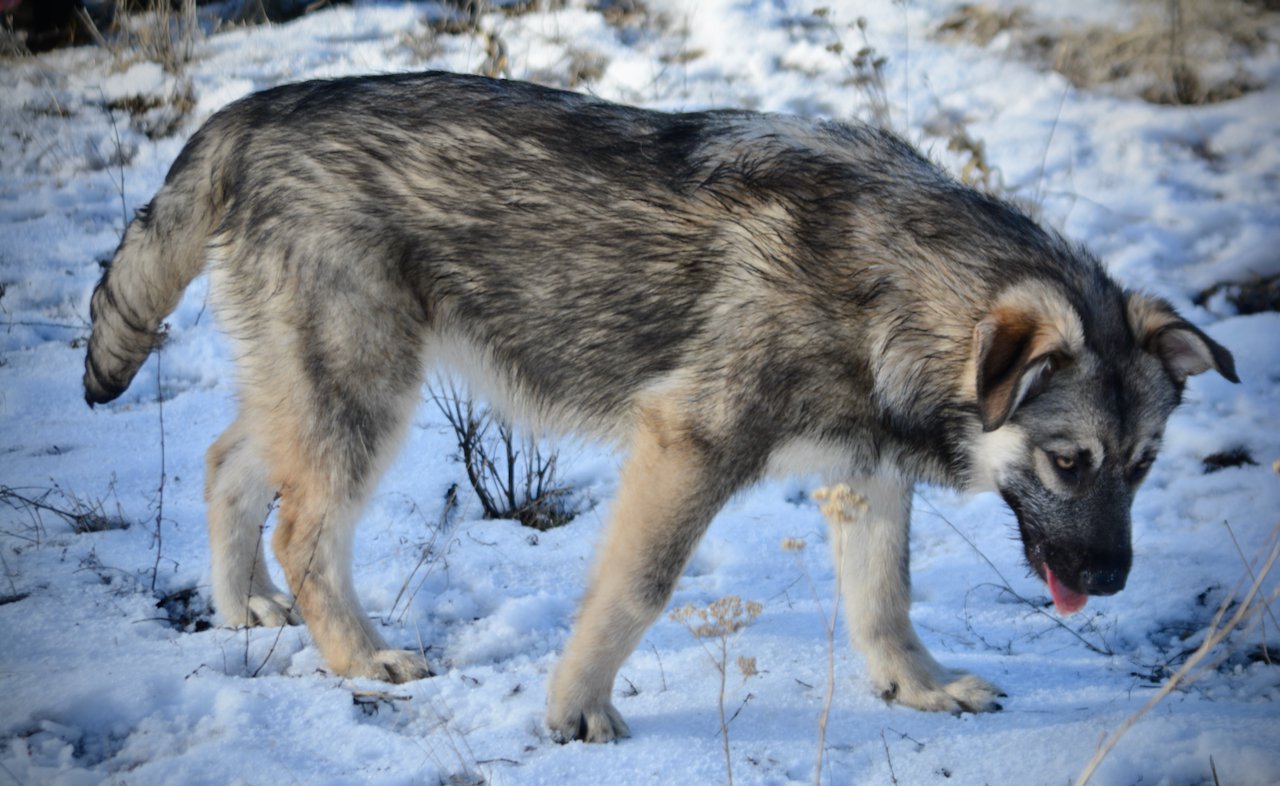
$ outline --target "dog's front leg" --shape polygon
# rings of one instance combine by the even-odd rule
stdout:
[[[581,740],[603,742],[630,735],[628,727],[610,700],[617,671],[667,603],[688,558],[718,509],[734,487],[690,438],[667,418],[648,412],[636,433],[604,540],[570,640],[550,684],[547,723],[557,741]]]
[[[922,710],[951,712],[1000,710],[996,697],[1003,695],[998,688],[972,674],[943,667],[930,655],[917,635],[910,620],[909,523],[913,484],[900,478],[881,476],[858,482],[853,489],[864,496],[866,508],[853,511],[844,522],[831,517],[831,540],[845,611],[845,618],[854,646],[865,654],[870,678],[885,698]]]

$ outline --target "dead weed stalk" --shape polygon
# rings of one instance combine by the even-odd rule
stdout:
[[[824,618],[827,652],[827,672],[823,703],[818,722],[818,738],[814,785],[820,786],[825,749],[825,740],[829,716],[834,697],[835,677],[835,633],[838,623],[840,602],[842,597],[841,567],[851,527],[856,524],[867,511],[868,505],[865,498],[853,492],[847,484],[839,484],[832,487],[820,487],[811,494],[831,527],[833,552],[836,568],[836,577],[834,597],[829,618]]]
[[[740,632],[757,618],[764,608],[761,604],[753,601],[743,602],[738,595],[723,597],[702,608],[689,604],[670,612],[670,618],[686,627],[703,648],[719,675],[719,716],[728,785],[732,786],[733,780],[728,725],[732,718],[726,719],[725,708],[730,645]],[[744,683],[758,673],[755,658],[740,656],[735,661]],[[713,646],[708,646],[707,640],[714,640]]]

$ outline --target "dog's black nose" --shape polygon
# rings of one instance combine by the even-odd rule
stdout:
[[[1080,577],[1081,589],[1088,595],[1102,596],[1115,594],[1122,590],[1126,583],[1128,570],[1116,568],[1099,568],[1097,569],[1087,569],[1081,572]]]

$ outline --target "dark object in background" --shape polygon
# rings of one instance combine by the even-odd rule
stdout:
[[[1204,289],[1192,299],[1196,305],[1204,306],[1214,296],[1220,292],[1225,293],[1225,300],[1236,309],[1238,314],[1245,315],[1273,311],[1280,311],[1280,272],[1264,276],[1260,276],[1244,282],[1221,282]]]
[[[1203,460],[1204,474],[1210,474],[1226,468],[1231,468],[1245,466],[1258,466],[1256,462],[1246,447],[1238,446],[1206,456]]]
[[[2,26],[18,35],[22,44],[31,52],[41,52],[64,46],[80,45],[94,42],[92,34],[79,12],[81,8],[100,30],[109,26],[114,15],[115,3],[111,0],[0,0],[0,13],[3,17]]]
[[[42,52],[60,47],[90,44],[96,40],[89,24],[105,35],[114,24],[117,0],[0,0],[0,25],[16,34],[20,42],[31,52]],[[297,18],[309,12],[333,5],[345,4],[348,0],[244,0],[216,3],[212,0],[197,0],[197,5],[217,5],[209,12],[218,21],[237,23],[283,22]],[[125,5],[126,13],[141,13],[157,5],[157,0],[132,0]],[[181,8],[183,0],[168,0],[173,9]]]
[[[230,21],[246,23],[281,22],[292,20],[312,11],[338,4],[344,4],[349,0],[240,0],[239,4],[231,3],[231,9],[223,14]]]

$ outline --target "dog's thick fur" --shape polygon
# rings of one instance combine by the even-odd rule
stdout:
[[[134,219],[92,298],[93,326],[84,382],[90,404],[117,397],[155,346],[158,326],[191,280],[208,266],[218,314],[237,346],[240,415],[208,452],[207,492],[215,604],[230,625],[280,625],[293,619],[293,604],[268,578],[258,535],[272,495],[282,496],[273,545],[296,602],[329,666],[343,674],[403,682],[429,673],[421,656],[388,647],[354,599],[350,569],[351,538],[363,503],[402,438],[428,363],[450,363],[512,415],[619,441],[629,449],[618,498],[574,632],[550,686],[548,724],[559,737],[604,741],[628,732],[609,698],[616,673],[668,599],[694,546],[726,498],[769,471],[822,470],[850,479],[870,503],[853,540],[837,557],[851,634],[879,688],[906,706],[947,711],[996,709],[996,687],[936,663],[909,621],[908,523],[914,482],[1000,491],[1016,513],[1028,559],[1065,610],[1121,588],[1130,569],[1129,506],[1188,376],[1212,368],[1235,380],[1232,356],[1159,300],[1119,289],[1092,257],[1003,203],[954,182],[895,136],[863,126],[743,112],[657,113],[525,84],[436,73],[309,82],[256,93],[218,112],[189,140],[155,199]]]

